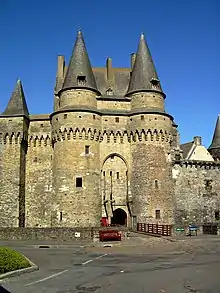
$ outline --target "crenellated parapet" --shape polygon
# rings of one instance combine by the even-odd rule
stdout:
[[[101,130],[94,128],[64,128],[64,127],[52,132],[52,136],[53,142],[68,140],[78,139],[87,140],[93,140],[101,142],[105,139],[108,143],[113,142],[118,142],[123,143],[127,141],[129,142],[142,142],[140,141],[148,142],[171,143],[173,139],[172,133],[162,129],[145,129],[133,131],[121,130]]]
[[[179,166],[178,165],[184,168],[188,169],[192,168],[197,169],[202,169],[206,170],[213,169],[220,169],[220,162],[212,161],[205,161],[187,160],[179,160],[174,162],[174,167],[175,165]]]
[[[38,147],[45,146],[49,146],[53,145],[51,143],[51,137],[47,134],[44,134],[40,135],[30,136],[28,140],[28,146],[31,147],[36,147],[40,146]]]
[[[4,133],[0,133],[0,144],[5,144],[3,145],[11,144],[9,145],[16,144],[21,144],[22,141],[26,141],[27,139],[27,134],[24,132],[8,132]]]

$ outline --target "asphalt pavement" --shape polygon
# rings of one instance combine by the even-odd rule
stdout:
[[[8,293],[73,293],[100,292],[111,293],[177,293],[220,293],[220,247],[218,241],[210,242],[201,249],[194,248],[189,250],[180,249],[173,251],[163,251],[162,247],[137,252],[137,246],[135,250],[131,248],[121,253],[115,249],[108,248],[96,252],[87,249],[80,244],[64,247],[39,248],[36,246],[21,246],[17,248],[40,267],[39,271],[6,280],[1,284],[3,293]]]

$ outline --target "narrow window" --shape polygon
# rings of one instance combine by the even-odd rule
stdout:
[[[144,118],[144,115],[141,115],[141,119],[143,122]]]
[[[63,215],[62,211],[61,213],[60,211],[60,221],[62,221]]]
[[[78,75],[77,78],[77,82],[79,86],[85,86],[86,84],[86,76],[84,76]]]
[[[119,179],[119,172],[115,173],[117,174],[117,179]]]
[[[67,114],[64,114],[64,119],[67,119]]]
[[[58,118],[56,118],[56,121],[58,121]]]
[[[207,191],[211,191],[212,189],[212,180],[205,180],[205,188]]]
[[[116,123],[119,123],[119,117],[116,117],[115,120]]]
[[[9,122],[12,122],[11,118],[10,120],[9,118]]]
[[[53,157],[51,154],[51,159],[52,161]]]
[[[82,177],[77,177],[76,180],[76,187],[82,187]]]
[[[105,178],[105,171],[103,171],[103,175]]]
[[[43,128],[43,124],[41,124],[40,127]]]
[[[220,212],[219,211],[215,211],[215,220],[220,220]]]
[[[37,162],[38,160],[36,156],[33,161],[33,162]]]
[[[110,176],[112,176],[112,171],[110,171]]]
[[[93,114],[93,120],[97,119],[96,118],[95,114],[94,116]]]
[[[156,189],[158,189],[159,185],[158,184],[158,180],[155,180],[154,183]]]
[[[160,210],[157,210],[155,211],[156,219],[160,219]]]
[[[90,146],[85,146],[85,154],[88,155],[90,151]]]

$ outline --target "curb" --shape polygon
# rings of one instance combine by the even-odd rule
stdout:
[[[39,267],[36,265],[30,260],[25,256],[24,256],[28,261],[31,265],[30,267],[16,270],[2,274],[0,274],[0,282],[4,281],[4,279],[18,276],[22,275],[26,273],[29,273],[39,270]]]

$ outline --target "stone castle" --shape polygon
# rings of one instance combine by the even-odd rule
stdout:
[[[98,227],[102,218],[113,224],[132,226],[139,222],[144,223],[158,223],[184,225],[191,223],[213,223],[219,221],[220,201],[220,122],[218,118],[211,145],[208,150],[202,144],[201,137],[195,136],[192,142],[180,145],[178,129],[173,117],[165,109],[164,103],[166,96],[162,89],[151,55],[142,33],[136,54],[131,54],[131,68],[112,68],[112,60],[108,57],[105,68],[92,68],[90,63],[82,33],[79,31],[68,66],[65,65],[64,56],[58,56],[58,65],[54,95],[54,108],[51,114],[30,115],[28,109],[20,79],[17,83],[6,109],[0,116],[0,227]]]

